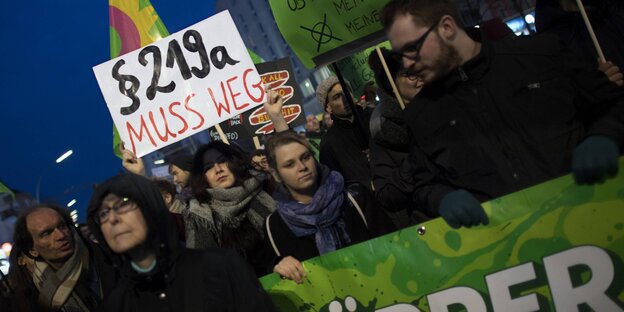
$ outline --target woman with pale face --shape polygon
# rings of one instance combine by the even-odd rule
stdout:
[[[267,241],[277,256],[284,257],[272,270],[285,278],[301,283],[306,274],[301,261],[351,245],[371,238],[376,234],[381,234],[374,225],[369,223],[367,219],[375,205],[368,189],[359,184],[346,185],[342,175],[316,162],[308,141],[291,131],[276,133],[267,143],[267,154],[274,178],[283,185],[274,196],[278,202],[277,211],[268,217],[265,228]]]
[[[394,214],[393,222],[400,228],[423,222],[434,216],[430,214],[413,202],[413,196],[415,185],[407,158],[411,143],[408,122],[404,117],[404,113],[397,99],[377,52],[373,51],[369,57],[369,67],[373,70],[379,90],[380,102],[371,116],[370,125],[371,138],[370,147],[370,161],[373,175],[372,179],[375,190],[375,197],[380,204],[382,208]],[[381,50],[399,95],[405,106],[418,105],[418,100],[417,96],[424,86],[422,79],[417,75],[403,68],[402,63],[393,58],[389,50],[382,48]]]
[[[196,153],[193,164],[191,182],[195,199],[191,200],[188,211],[185,216],[187,246],[191,248],[221,247],[235,250],[249,262],[259,276],[269,273],[273,260],[273,256],[264,243],[262,228],[264,220],[269,214],[275,210],[275,201],[263,189],[266,174],[252,175],[250,171],[251,167],[247,157],[239,148],[218,141],[202,146]]]
[[[272,308],[265,294],[261,292],[255,276],[246,263],[235,254],[217,250],[207,251],[190,250],[180,245],[176,228],[158,189],[148,178],[132,174],[127,174],[114,177],[105,182],[96,189],[89,205],[88,216],[89,227],[105,249],[111,254],[123,278],[105,302],[104,310],[115,311],[162,310],[163,304],[181,311],[201,311],[209,307],[217,310],[250,311],[260,306],[260,310],[271,311]],[[250,297],[253,302],[246,302]],[[238,300],[242,297],[246,300]]]

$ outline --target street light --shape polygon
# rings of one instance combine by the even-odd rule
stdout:
[[[43,176],[54,164],[49,164],[44,170],[39,177],[37,182],[36,189],[36,196],[37,202],[40,202],[40,189],[41,183]],[[70,149],[59,157],[57,158],[55,163],[58,164],[65,160],[66,159],[71,155],[73,154],[73,150]]]
[[[56,162],[57,164],[61,162],[73,154],[73,150],[69,150],[66,152],[58,158],[57,157]]]

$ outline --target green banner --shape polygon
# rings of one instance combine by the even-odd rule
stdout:
[[[308,274],[301,286],[272,274],[262,278],[261,282],[281,311],[381,311],[385,312],[460,311],[624,311],[624,172],[624,158],[620,158],[620,175],[603,184],[594,186],[577,186],[569,175],[542,184],[483,204],[490,217],[490,225],[453,230],[443,220],[438,219],[306,261],[303,266]]]
[[[342,59],[337,62],[337,66],[342,74],[350,83],[353,90],[353,97],[358,98],[362,95],[365,86],[367,82],[375,82],[374,72],[370,68],[368,64],[368,60],[370,53],[375,53],[375,46],[373,46]],[[376,46],[391,49],[389,41],[386,41]]]
[[[303,64],[309,68],[326,64],[342,58],[384,40],[385,34],[379,21],[382,7],[390,0],[360,0],[356,1],[346,0],[269,0],[275,20],[284,38]]]

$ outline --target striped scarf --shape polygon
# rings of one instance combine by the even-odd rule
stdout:
[[[79,279],[84,275],[85,279],[89,269],[89,253],[76,231],[73,231],[74,247],[74,251],[71,257],[65,262],[61,268],[55,270],[44,261],[33,259],[25,255],[21,255],[19,260],[21,265],[25,265],[31,274],[35,285],[39,292],[38,302],[43,306],[55,310],[63,309],[65,311],[89,311],[95,308],[97,303],[88,289],[81,289],[82,297],[76,289]]]

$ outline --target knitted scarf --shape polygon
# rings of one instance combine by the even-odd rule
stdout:
[[[277,207],[277,211],[290,229],[297,237],[301,237],[314,234],[316,244],[320,254],[330,252],[350,244],[350,238],[346,231],[342,206],[345,199],[346,193],[344,186],[344,179],[341,174],[333,170],[329,174],[322,174],[322,180],[312,199],[311,203],[307,204],[303,204],[295,201],[279,201]]]
[[[221,246],[221,235],[223,227],[236,228],[244,219],[248,219],[262,237],[263,231],[264,219],[275,210],[275,200],[262,190],[262,183],[256,177],[251,177],[244,182],[242,186],[238,186],[225,189],[208,189],[211,199],[209,203],[200,203],[196,200],[191,200],[185,219],[187,226],[187,247],[192,248],[198,248],[212,246]],[[211,243],[212,237],[217,241]]]
[[[88,250],[79,237],[77,233],[73,230],[74,248],[73,255],[56,271],[44,261],[33,259],[25,255],[21,255],[19,261],[20,265],[25,265],[32,276],[33,281],[39,292],[38,302],[43,306],[54,310],[58,310],[62,308],[66,311],[89,311],[95,308],[96,303],[87,289],[81,289],[82,297],[76,289],[80,278],[87,275],[89,270],[89,254]]]

